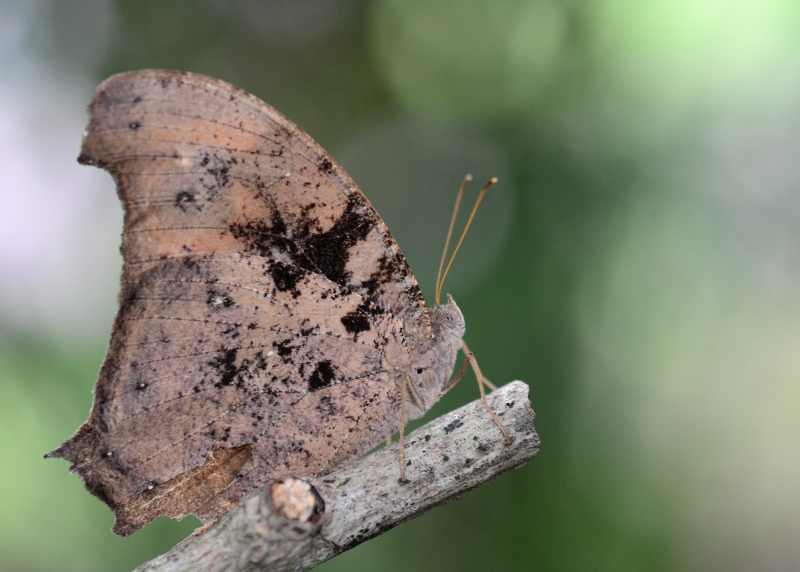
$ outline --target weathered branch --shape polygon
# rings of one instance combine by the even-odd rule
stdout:
[[[288,479],[274,483],[264,491],[249,498],[209,530],[186,539],[167,553],[141,566],[137,571],[168,572],[183,570],[244,571],[248,572],[306,570],[371,538],[508,470],[522,465],[539,451],[539,438],[533,425],[534,415],[528,397],[528,385],[513,381],[497,390],[487,399],[513,437],[513,443],[507,445],[479,400],[436,419],[412,433],[406,440],[406,482],[399,482],[397,444],[377,451],[324,477],[313,479]]]

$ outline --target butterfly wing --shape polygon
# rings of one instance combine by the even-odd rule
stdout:
[[[417,283],[384,222],[342,168],[310,137],[262,101],[222,81],[184,72],[143,71],[115,75],[100,85],[90,108],[90,122],[79,161],[104,168],[113,175],[125,213],[122,241],[123,266],[120,306],[88,419],[72,438],[50,455],[69,459],[90,490],[115,510],[115,532],[127,535],[159,515],[178,516],[191,512],[212,520],[257,486],[281,475],[318,475],[344,459],[365,451],[398,426],[397,394],[387,370],[383,352],[407,314],[427,315]]]

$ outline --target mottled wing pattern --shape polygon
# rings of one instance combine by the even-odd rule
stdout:
[[[417,284],[384,222],[340,166],[304,132],[258,99],[223,82],[184,72],[144,71],[116,75],[100,85],[90,108],[91,118],[79,161],[106,169],[114,176],[125,213],[122,249],[124,264],[119,309],[89,418],[72,439],[51,454],[69,459],[90,490],[116,511],[115,531],[126,535],[160,515],[196,514],[213,520],[246,493],[267,480],[287,474],[316,475],[344,459],[365,451],[398,425],[397,393],[384,361],[384,350],[400,333],[404,316],[427,316]]]

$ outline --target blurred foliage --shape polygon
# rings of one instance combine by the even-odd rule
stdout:
[[[544,448],[532,463],[320,567],[334,570],[797,570],[800,462],[796,446],[800,398],[796,376],[797,259],[794,238],[797,180],[798,117],[800,8],[787,0],[759,2],[483,0],[461,3],[409,0],[139,2],[21,2],[7,6],[2,97],[8,117],[41,104],[22,95],[24,84],[50,99],[77,93],[88,104],[94,85],[110,73],[137,68],[181,68],[220,77],[258,95],[306,129],[344,164],[391,226],[430,298],[434,272],[455,186],[468,170],[480,180],[499,173],[502,183],[490,196],[449,285],[467,317],[468,337],[488,375],[497,382],[520,378],[530,383]],[[40,460],[83,421],[114,309],[110,291],[102,300],[53,280],[33,303],[12,288],[25,268],[38,277],[40,246],[19,244],[29,264],[5,268],[0,308],[0,432],[5,461],[0,481],[0,570],[126,570],[172,546],[197,523],[160,520],[127,540],[110,533],[111,515],[60,462]],[[98,224],[106,210],[79,212],[60,238],[74,243],[74,260],[87,257],[79,246],[114,250],[119,230]],[[67,211],[72,201],[24,174],[3,190],[22,211],[26,197],[42,193]],[[75,283],[98,283],[118,273],[119,261],[99,260],[66,268]],[[469,377],[434,409],[433,416],[476,397],[476,388]],[[48,148],[59,157],[76,156],[80,131],[70,148]],[[18,139],[1,130],[3,149],[17,150]],[[110,178],[101,178],[98,193],[113,200]],[[58,111],[84,117],[80,104]]]

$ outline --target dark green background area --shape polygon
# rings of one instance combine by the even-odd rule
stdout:
[[[9,119],[27,104],[36,117],[67,96],[78,102],[69,112],[82,119],[96,83],[118,71],[145,68],[185,69],[223,78],[267,101],[307,131],[341,162],[386,219],[431,301],[436,267],[455,190],[464,174],[501,179],[488,197],[448,284],[467,319],[467,338],[488,377],[499,384],[518,378],[530,384],[543,449],[531,463],[323,565],[323,571],[564,570],[797,570],[800,460],[795,442],[800,414],[796,351],[798,310],[796,236],[800,82],[800,11],[793,2],[557,1],[556,0],[268,2],[8,2],[7,48],[0,94]],[[41,455],[69,436],[85,417],[115,308],[113,286],[102,288],[96,304],[76,282],[113,284],[119,271],[117,210],[97,212],[87,209],[51,239],[70,244],[76,260],[82,245],[99,245],[108,256],[65,271],[72,282],[48,284],[41,308],[13,287],[18,266],[1,267],[0,314],[0,570],[126,570],[170,548],[198,523],[161,520],[124,540],[111,534],[112,516],[59,461],[43,461]],[[7,207],[26,214],[25,197],[43,195],[66,206],[77,198],[23,174],[2,184]],[[50,177],[72,176],[81,136],[77,127],[72,141],[46,149],[63,166]],[[429,414],[434,417],[477,397],[477,388],[470,375]],[[90,309],[67,326],[60,316],[74,303]],[[42,138],[58,117],[29,125],[31,138]],[[6,150],[25,144],[10,128],[0,132]],[[103,196],[114,196],[112,179],[97,176]],[[35,104],[22,95],[22,85],[39,85]],[[48,226],[48,220],[31,216],[30,225]],[[41,156],[38,169],[55,169]],[[40,264],[31,249],[29,267]]]

